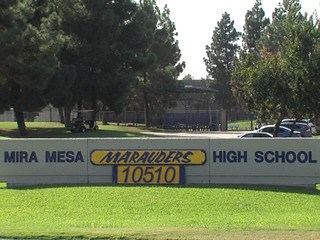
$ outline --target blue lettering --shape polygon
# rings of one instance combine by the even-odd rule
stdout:
[[[78,161],[83,162],[84,162],[84,160],[81,152],[79,151],[78,151],[75,157],[75,162],[80,162]]]
[[[303,163],[301,164],[308,163],[317,163],[317,160],[313,159],[312,153],[311,151],[307,152],[303,151],[296,152],[292,151],[286,151],[288,152],[282,151],[268,151],[264,152],[260,151],[256,151],[255,154],[255,159],[254,159],[256,163],[264,163],[262,162],[271,163],[287,163],[291,164],[296,163]]]
[[[286,160],[285,153],[284,151],[278,152],[280,151],[276,151],[275,154],[275,156],[276,162],[280,162],[285,163],[285,158]]]
[[[29,159],[29,163],[35,161],[33,162],[38,162],[37,156],[35,152],[33,151],[32,151],[30,156]]]
[[[225,154],[225,151],[213,151],[213,162],[218,162],[222,163],[220,162],[226,162],[224,161],[225,157],[223,155],[224,152]]]
[[[118,160],[118,161],[116,162],[120,164],[121,162],[126,163],[127,163],[131,155],[131,152],[127,152],[121,156]]]
[[[16,159],[18,163],[19,161],[20,163],[23,162],[27,162],[28,156],[28,152],[24,151],[22,151],[17,153],[20,153]]]
[[[308,161],[308,157],[309,157],[307,152],[302,151],[300,152],[299,152],[297,156],[297,160],[301,163],[306,163]],[[309,159],[312,159],[312,155],[311,158]]]
[[[25,151],[15,151],[11,152],[5,151],[4,154],[4,162],[7,163],[25,163],[38,162],[38,159],[36,154],[33,150],[29,155],[29,152]]]
[[[296,160],[296,156],[295,152],[291,151],[290,151],[286,153],[286,161],[289,163],[294,163]]]
[[[179,151],[178,151],[172,161],[172,163],[176,162],[180,163],[180,158],[183,157],[183,153]],[[191,161],[188,159],[183,159],[182,161],[183,163],[187,163]]]
[[[70,163],[75,161],[75,157],[73,152],[71,151],[67,151],[66,154],[66,161]]]
[[[79,151],[75,153],[76,152],[70,151],[57,151],[49,152],[51,151],[46,151],[45,154],[45,161],[48,163],[63,163],[67,162],[68,163],[72,163],[80,161],[80,162],[84,162],[84,160],[81,152]]]
[[[238,151],[238,162],[247,162],[247,158],[248,160],[247,155],[247,151],[244,151],[243,153],[240,151]]]
[[[274,157],[274,152],[270,151],[267,151],[265,154],[265,161],[269,163],[275,162],[274,161],[275,158]]]
[[[238,157],[236,152],[234,151],[230,151],[228,152],[227,152],[226,156],[226,160],[231,163],[233,163],[238,162],[237,157]]]
[[[185,163],[189,163],[193,161],[189,158],[189,156],[193,156],[194,155],[193,152],[189,151],[184,154],[181,162]],[[177,159],[177,157],[174,158]]]
[[[168,155],[164,161],[166,163],[170,163],[174,158],[175,153],[176,155],[176,151],[170,151]]]
[[[45,161],[48,162],[56,162],[56,152],[52,152],[52,153],[51,155],[49,151],[46,151],[45,156]]]
[[[261,151],[256,151],[255,154],[255,162],[260,163],[262,163],[264,159],[263,156],[263,152]]]
[[[100,163],[109,163],[114,162],[112,163],[117,163],[117,162],[119,158],[121,153],[119,152],[114,153],[114,152],[111,151],[107,153],[100,161]]]
[[[146,163],[147,160],[150,154],[148,152],[144,152],[140,157],[137,162],[141,162]]]
[[[5,151],[4,154],[4,162],[7,163],[14,163],[16,158],[15,156],[17,155],[15,153],[17,152],[9,152]]]
[[[183,157],[183,153],[178,151],[177,153],[172,160],[172,163],[176,162],[180,163],[180,158]],[[187,158],[186,159],[182,159],[181,162],[185,163],[189,163],[190,161],[190,159],[188,159],[188,155],[186,155]]]
[[[152,152],[151,154],[149,152],[148,154],[148,158],[147,162],[150,163],[152,163],[153,159],[155,161],[153,162],[160,163],[165,160],[166,156],[166,153],[162,151],[161,150],[160,154],[157,155],[157,158],[151,159],[150,158],[149,154],[150,155],[152,155]]]
[[[213,162],[217,162],[224,163],[228,162],[231,163],[236,163],[247,162],[247,151],[213,151]]]
[[[135,151],[134,153],[133,151],[133,153],[129,162],[129,163],[134,162],[132,163],[136,163],[136,162],[139,157],[139,153]]]
[[[65,162],[66,161],[65,158],[65,152],[63,151],[58,151],[57,154],[57,161],[60,162]]]
[[[313,159],[312,154],[312,153],[310,150],[308,153],[308,162],[311,163],[317,163],[317,160]]]

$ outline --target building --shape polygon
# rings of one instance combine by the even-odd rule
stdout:
[[[206,80],[179,80],[177,86],[174,90],[177,94],[176,106],[166,110],[161,121],[162,123],[160,127],[168,129],[207,130],[218,130],[220,122],[220,112],[214,104],[214,95],[217,91],[207,86]],[[106,114],[108,122],[116,122],[126,124],[144,124],[144,112],[125,112],[117,116],[113,111],[99,113],[96,120],[101,120]],[[48,106],[40,112],[34,113],[25,113],[26,121],[60,122],[60,119],[58,109]],[[12,110],[0,114],[0,121],[15,121],[14,114]]]
[[[167,109],[164,115],[163,124],[163,128],[183,129],[200,130],[204,130],[208,129],[213,130],[218,130],[219,126],[219,111],[214,110],[214,95],[217,91],[209,87],[206,80],[179,80],[176,89],[178,96],[176,107]]]

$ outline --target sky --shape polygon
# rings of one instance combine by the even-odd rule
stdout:
[[[237,31],[242,32],[245,21],[245,13],[254,6],[255,0],[155,0],[162,11],[165,4],[167,4],[170,11],[170,18],[175,24],[178,35],[179,46],[182,54],[181,61],[186,61],[186,67],[179,77],[181,79],[188,74],[192,75],[196,79],[205,78],[207,75],[206,68],[202,58],[206,57],[205,46],[210,44],[214,28],[217,26],[217,22],[221,20],[223,12],[226,12],[230,14],[230,19],[235,21],[235,27]],[[317,11],[320,17],[320,0],[300,0],[302,7],[302,12],[306,12],[310,15]],[[262,6],[267,17],[271,18],[272,14],[274,10],[282,0],[262,0]]]

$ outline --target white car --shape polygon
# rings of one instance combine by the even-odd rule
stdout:
[[[238,136],[240,138],[272,138],[273,136],[272,134],[265,132],[261,132],[254,131],[250,132],[244,133]]]
[[[284,119],[283,118],[282,123],[287,122],[295,122],[300,123],[298,122],[305,123],[311,128],[312,135],[316,135],[317,133],[316,125],[312,123],[310,119],[304,119],[300,120],[294,119]]]
[[[298,131],[292,131],[292,130],[288,128],[283,126],[279,126],[279,131],[277,135],[277,137],[301,137],[301,133]],[[269,133],[273,135],[275,127],[275,125],[267,125],[263,126],[255,131],[260,132],[265,132]]]

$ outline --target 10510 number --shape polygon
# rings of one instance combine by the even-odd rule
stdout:
[[[180,166],[117,166],[116,182],[120,184],[180,184],[181,182],[180,170]]]

